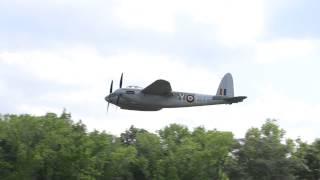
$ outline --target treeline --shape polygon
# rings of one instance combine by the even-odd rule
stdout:
[[[181,179],[186,180],[229,179],[242,180],[278,180],[295,179],[316,180],[320,179],[320,140],[315,140],[311,145],[300,140],[284,139],[284,130],[280,129],[274,120],[268,120],[259,128],[250,128],[243,139],[235,139],[232,133],[206,129],[201,127],[190,130],[184,126],[176,124],[172,124],[160,130],[156,134],[132,126],[118,137],[107,133],[98,131],[88,132],[85,125],[81,122],[72,122],[70,114],[64,112],[60,115],[49,113],[44,116],[18,115],[1,115],[0,120],[0,180],[17,180],[23,179],[28,180],[89,179],[142,180],[146,179],[173,180]]]

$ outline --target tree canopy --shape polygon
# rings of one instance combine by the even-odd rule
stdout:
[[[0,179],[6,180],[17,179],[47,180],[66,179],[89,179],[142,180],[156,179],[163,180],[168,179],[172,180],[197,179],[219,179],[223,180],[234,179],[252,180],[256,179],[269,180],[301,179],[310,180],[320,179],[320,140],[315,140],[311,145],[301,140],[284,139],[285,131],[278,126],[276,120],[268,120],[259,128],[250,128],[243,139],[234,138],[233,133],[214,130],[208,130],[203,127],[198,127],[191,130],[185,126],[177,124],[171,124],[154,133],[132,126],[118,137],[105,132],[95,131],[89,132],[86,127],[81,121],[76,122],[71,119],[71,115],[64,111],[60,116],[50,112],[43,116],[21,115],[0,115]]]

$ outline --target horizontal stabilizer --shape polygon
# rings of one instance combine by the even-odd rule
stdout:
[[[244,96],[236,96],[238,97],[234,97],[226,98],[225,101],[226,101],[232,104],[232,103],[236,103],[241,102],[248,97]]]

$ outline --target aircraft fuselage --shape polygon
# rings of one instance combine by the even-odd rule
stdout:
[[[177,92],[173,91],[171,94],[165,95],[156,95],[146,94],[142,93],[140,89],[131,89],[123,88],[117,90],[108,97],[105,97],[107,101],[118,106],[123,109],[135,110],[148,111],[154,111],[159,110],[163,108],[174,108],[183,107],[202,106],[206,105],[227,104],[231,104],[235,102],[230,101],[230,98],[223,96],[216,96],[201,94],[181,92]]]
[[[109,108],[109,102],[123,109],[133,110],[148,111],[155,111],[159,110],[163,108],[172,108],[185,107],[200,106],[222,104],[229,104],[241,102],[247,97],[243,96],[234,96],[233,78],[231,74],[227,73],[223,77],[217,90],[216,95],[209,95],[193,93],[181,92],[173,91],[169,82],[165,80],[159,79],[155,81],[148,86],[143,89],[136,86],[128,86],[128,88],[122,88],[122,84],[123,74],[121,74],[119,89],[113,92],[112,93],[113,86],[113,82],[111,80],[110,93],[105,99],[108,103]]]

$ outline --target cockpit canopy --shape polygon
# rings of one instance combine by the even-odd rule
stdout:
[[[142,87],[136,86],[127,86],[128,89],[142,89]]]

